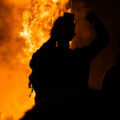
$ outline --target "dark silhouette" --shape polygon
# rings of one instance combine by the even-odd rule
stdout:
[[[51,31],[51,38],[35,53],[34,54],[30,62],[30,66],[32,69],[32,73],[30,76],[30,82],[32,85],[36,93],[36,99],[35,97],[36,105],[32,110],[27,112],[25,116],[22,120],[26,120],[27,118],[36,119],[40,118],[45,115],[56,116],[53,114],[56,114],[60,118],[64,113],[69,116],[75,116],[80,112],[82,116],[82,113],[77,109],[82,109],[87,107],[90,101],[87,99],[91,93],[88,90],[89,67],[90,63],[103,48],[108,44],[109,40],[109,38],[104,26],[96,15],[92,12],[90,12],[86,17],[89,22],[94,25],[95,30],[97,35],[96,39],[89,45],[83,48],[72,50],[69,47],[69,43],[75,35],[74,31],[75,25],[75,21],[74,14],[70,13],[65,13],[64,16],[58,18],[55,22],[53,27]],[[87,110],[83,110],[83,112],[86,111]]]
[[[102,93],[107,97],[109,96],[110,97],[118,97],[119,99],[120,95],[119,96],[120,92],[120,53],[116,58],[116,64],[112,67],[109,69],[108,70],[105,75],[103,81],[102,89]]]
[[[116,64],[107,70],[104,77],[102,87],[102,105],[104,109],[104,111],[110,111],[110,112],[112,111],[114,113],[113,109],[114,110],[118,110],[120,106],[120,53],[116,58]]]

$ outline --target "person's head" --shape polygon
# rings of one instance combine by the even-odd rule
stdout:
[[[75,25],[75,21],[74,14],[72,13],[64,13],[64,16],[59,17],[55,22],[51,31],[51,37],[55,39],[57,39],[55,40],[59,43],[60,42],[66,42],[67,40],[67,42],[71,41],[74,36],[75,32],[74,34]]]

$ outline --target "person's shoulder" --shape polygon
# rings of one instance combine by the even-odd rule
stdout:
[[[46,47],[47,42],[46,44],[45,42],[40,48],[36,50],[36,52],[32,55],[42,55],[42,54],[47,52],[50,51],[50,48]]]

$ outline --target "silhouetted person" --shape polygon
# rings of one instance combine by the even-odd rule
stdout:
[[[43,112],[43,114],[55,113],[59,115],[64,115],[61,113],[72,114],[77,114],[77,110],[74,109],[76,109],[85,107],[88,90],[88,89],[89,67],[90,63],[103,48],[108,44],[109,40],[107,33],[103,25],[95,14],[91,12],[86,17],[89,22],[94,25],[95,30],[97,35],[96,39],[89,45],[85,47],[73,50],[69,48],[69,43],[75,35],[74,31],[75,27],[75,21],[74,14],[70,13],[65,13],[64,16],[58,18],[55,22],[53,27],[51,31],[51,38],[35,53],[34,54],[30,62],[30,66],[32,69],[32,73],[30,76],[30,82],[32,85],[36,93],[36,99],[35,97],[36,105],[32,110],[28,112],[27,113],[23,120],[28,116],[29,116],[31,111],[33,111],[33,114],[35,114],[39,115],[40,114],[35,112],[36,109]],[[30,116],[32,117],[35,115]]]
[[[74,19],[74,14],[71,14],[65,13],[64,17],[59,17],[54,24],[54,26],[51,31],[51,38],[34,54],[30,63],[30,67],[33,69],[32,73],[30,77],[30,82],[31,82],[33,87],[36,92],[36,102],[42,100],[43,98],[46,99],[56,99],[53,97],[58,97],[62,95],[65,90],[67,86],[66,85],[69,77],[72,72],[72,68],[71,70],[70,65],[72,59],[71,52],[72,52],[69,48],[69,41],[73,39],[72,38],[74,35],[74,30],[75,26]],[[57,41],[57,46],[56,44]]]

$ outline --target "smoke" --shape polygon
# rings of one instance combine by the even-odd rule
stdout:
[[[1,57],[0,62],[5,63],[10,63],[12,62],[10,58],[11,57],[15,57],[17,52],[19,52],[18,44],[21,44],[20,40],[16,37],[18,37],[18,32],[20,28],[20,25],[17,23],[21,23],[21,19],[19,19],[23,17],[21,17],[22,13],[20,13],[21,10],[22,9],[12,4],[7,4],[6,1],[2,2],[1,0],[0,3],[0,53],[1,51],[0,59]]]
[[[0,0],[0,97],[1,95],[0,104],[0,120],[2,120],[11,119],[9,120],[15,119],[15,120],[22,116],[24,111],[30,108],[33,104],[33,98],[29,98],[30,89],[29,91],[28,88],[28,84],[27,86],[28,80],[28,76],[30,71],[22,64],[20,62],[18,58],[18,55],[21,51],[22,53],[22,47],[24,47],[24,40],[20,38],[19,37],[19,33],[22,27],[22,17],[23,9],[24,11],[23,5],[27,4],[28,0],[20,1],[22,0]]]

